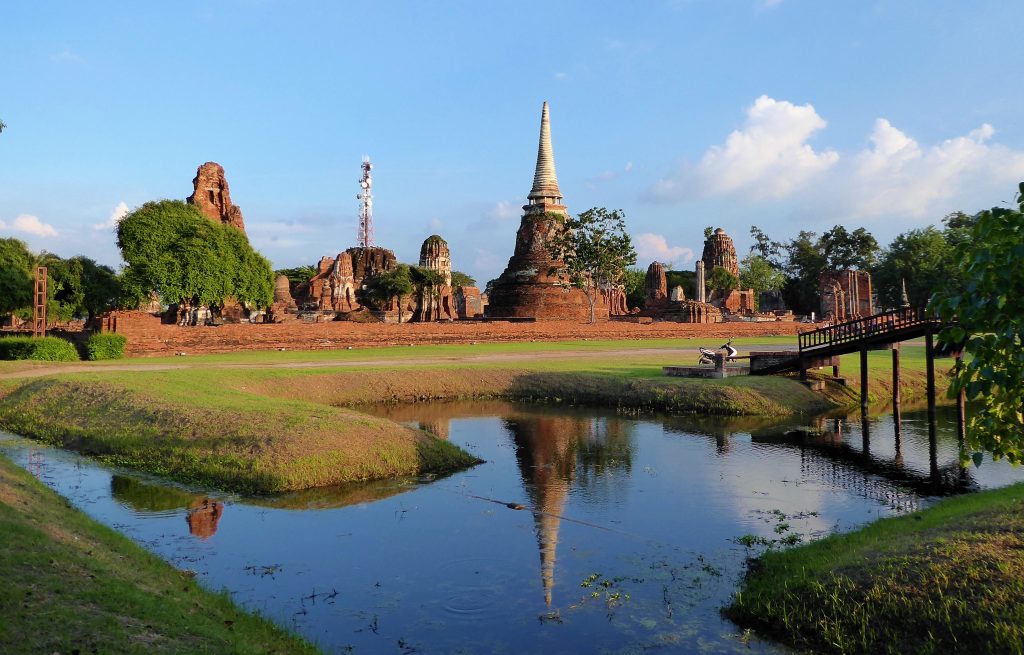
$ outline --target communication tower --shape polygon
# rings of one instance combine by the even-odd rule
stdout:
[[[362,175],[360,181],[361,192],[356,196],[361,202],[360,207],[359,222],[357,239],[359,248],[368,248],[373,246],[372,205],[372,180],[371,171],[373,167],[368,156],[364,156],[362,164]]]

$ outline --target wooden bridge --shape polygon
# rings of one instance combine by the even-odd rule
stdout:
[[[806,380],[806,371],[831,357],[860,352],[860,385],[862,410],[867,411],[869,391],[867,364],[867,353],[871,350],[892,350],[892,398],[894,417],[898,425],[901,411],[900,388],[900,342],[924,337],[925,341],[929,434],[934,441],[936,391],[934,358],[954,356],[960,358],[959,348],[937,348],[934,339],[943,326],[939,319],[919,308],[901,308],[847,321],[800,334],[796,368]],[[962,392],[957,402],[958,434],[962,441],[964,434],[964,398]],[[838,359],[833,359],[833,372],[837,378],[839,371]]]

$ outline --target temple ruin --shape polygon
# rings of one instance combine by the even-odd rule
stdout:
[[[687,300],[684,289],[677,284],[669,294],[664,265],[659,262],[653,262],[648,268],[645,278],[645,304],[641,314],[655,319],[685,323],[714,323],[722,321],[722,313],[720,309],[709,303],[696,300]],[[700,286],[699,274],[696,285]]]
[[[833,321],[844,321],[874,314],[874,304],[872,296],[872,284],[870,272],[857,270],[824,271],[819,278],[819,289],[821,300],[821,318]]]
[[[198,167],[196,175],[193,181],[194,192],[186,199],[187,203],[194,205],[212,220],[234,227],[245,233],[244,222],[240,208],[231,202],[229,188],[223,167],[219,164],[214,162],[207,162]]]
[[[514,252],[501,276],[495,281],[485,313],[490,318],[590,321],[590,305],[585,293],[563,281],[557,273],[565,264],[551,255],[549,248],[550,241],[562,231],[567,211],[558,185],[551,143],[549,110],[546,101],[542,108],[540,134],[534,180],[517,234]],[[605,320],[608,316],[608,308],[603,294],[598,294],[595,304],[595,315]]]

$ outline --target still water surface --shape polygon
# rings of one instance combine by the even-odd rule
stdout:
[[[750,551],[733,540],[748,534],[771,540],[807,540],[927,505],[938,496],[1007,484],[1024,476],[1001,461],[961,472],[957,465],[951,415],[942,412],[937,448],[930,454],[923,412],[905,412],[898,443],[891,416],[874,417],[866,426],[858,419],[824,418],[800,425],[746,418],[628,417],[610,411],[491,402],[467,402],[377,408],[376,413],[424,427],[467,448],[487,463],[447,478],[367,484],[259,500],[182,487],[100,465],[76,455],[15,438],[0,441],[1,449],[96,519],[118,529],[182,569],[192,569],[209,589],[227,588],[238,602],[294,629],[332,653],[781,652],[777,646],[744,635],[717,612],[735,590]],[[812,427],[813,436],[791,430]]]

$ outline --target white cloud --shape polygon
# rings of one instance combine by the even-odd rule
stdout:
[[[824,128],[827,123],[810,104],[796,105],[761,95],[747,111],[747,117],[743,127],[730,133],[724,143],[710,147],[695,166],[687,165],[674,175],[661,179],[647,194],[654,200],[670,201],[699,196],[739,193],[760,198],[780,198],[790,194],[833,166],[839,159],[839,154],[831,150],[817,152],[807,142],[813,134]]]
[[[0,229],[10,229],[17,232],[21,232],[39,237],[58,237],[58,232],[52,225],[41,222],[39,218],[33,215],[23,214],[16,217],[9,225],[0,220]]]
[[[837,176],[833,183],[851,217],[871,217],[893,215],[917,217],[936,217],[952,209],[969,190],[1005,188],[1024,178],[1024,154],[991,142],[996,130],[986,123],[964,135],[948,139],[928,148],[922,148],[915,140],[883,118],[878,118],[870,138],[871,145],[854,157],[848,170]]]
[[[489,221],[496,222],[503,221],[519,217],[521,213],[521,209],[517,206],[508,201],[502,201],[486,212],[485,216]]]
[[[94,230],[104,230],[116,228],[121,219],[130,211],[126,203],[122,201],[114,208],[106,221],[92,226]]]
[[[646,262],[657,261],[665,263],[686,263],[692,260],[694,256],[692,249],[685,247],[676,246],[672,247],[668,245],[667,239],[663,235],[651,233],[642,233],[633,238],[639,262]]]
[[[586,180],[587,187],[595,188],[603,184],[614,180],[633,171],[634,166],[632,162],[627,162],[624,167],[618,170],[610,170],[604,171]]]
[[[560,81],[564,81],[569,79],[569,74],[563,71],[555,72],[553,76],[555,80]]]
[[[85,60],[80,55],[74,52],[70,48],[66,47],[59,52],[50,55],[50,60],[54,62],[63,63],[81,63]]]
[[[429,229],[435,233],[441,230],[443,226],[443,222],[438,218],[434,218],[429,221],[428,225]]]

